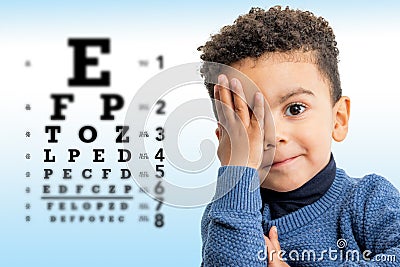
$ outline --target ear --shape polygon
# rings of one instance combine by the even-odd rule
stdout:
[[[333,111],[334,112],[333,117],[333,126],[332,137],[335,141],[340,142],[344,140],[347,135],[348,131],[348,127],[350,112],[350,98],[346,96],[342,96],[335,105]]]

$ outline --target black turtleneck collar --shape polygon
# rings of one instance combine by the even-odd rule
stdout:
[[[336,164],[332,152],[331,154],[330,161],[320,172],[302,186],[294,190],[286,192],[279,192],[264,188],[260,188],[261,197],[263,202],[268,204],[271,212],[271,219],[276,219],[295,211],[305,206],[313,203],[316,201],[326,193],[334,181],[336,173]]]

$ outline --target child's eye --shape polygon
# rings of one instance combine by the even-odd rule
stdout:
[[[291,104],[286,108],[285,115],[290,116],[296,116],[300,114],[305,111],[306,107],[304,104],[298,103],[294,103],[292,104]]]

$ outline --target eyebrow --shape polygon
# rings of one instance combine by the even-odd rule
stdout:
[[[308,95],[315,96],[313,92],[309,90],[305,89],[301,87],[299,87],[292,90],[282,97],[279,101],[280,104],[284,103],[285,101],[294,96],[302,94],[306,94]]]

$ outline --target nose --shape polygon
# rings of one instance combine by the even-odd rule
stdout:
[[[264,150],[274,148],[280,144],[286,143],[287,141],[287,130],[283,124],[283,122],[276,116],[272,117],[272,116],[265,121],[264,140]]]
[[[274,118],[275,134],[275,146],[277,146],[280,144],[286,143],[287,141],[287,126],[286,128],[283,124],[283,120],[276,117]]]

